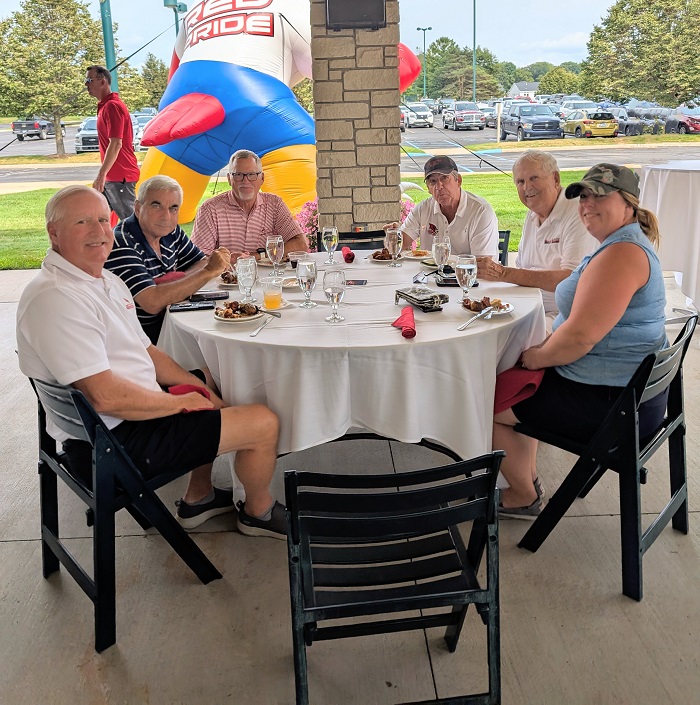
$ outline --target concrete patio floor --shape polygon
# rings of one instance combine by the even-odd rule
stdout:
[[[203,587],[158,535],[146,533],[123,511],[117,519],[117,645],[100,654],[94,653],[92,605],[64,570],[45,581],[41,576],[36,461],[36,405],[34,395],[17,368],[14,333],[16,302],[31,272],[0,272],[0,393],[3,403],[0,545],[0,704],[152,705],[289,704],[294,702],[292,653],[285,544],[278,540],[245,538],[236,532],[233,514],[210,521],[194,536],[225,577]],[[501,615],[503,704],[580,705],[690,705],[700,702],[700,489],[699,484],[700,443],[695,435],[700,417],[700,346],[695,339],[685,360],[685,381],[691,533],[685,537],[667,527],[644,559],[644,600],[639,604],[621,595],[616,478],[606,476],[585,500],[579,500],[541,549],[533,555],[516,547],[527,525],[517,521],[501,521]],[[456,653],[447,653],[438,630],[314,644],[309,651],[310,700],[321,705],[384,705],[462,693],[486,687],[484,628],[472,613]],[[412,446],[375,441],[332,444],[279,459],[274,491],[281,497],[284,468],[378,471],[404,471],[442,462],[441,456]],[[90,545],[82,505],[64,490],[61,517],[62,529],[76,555],[89,557]],[[645,513],[661,508],[669,488],[664,453],[659,453],[653,464],[642,502]],[[571,466],[570,456],[544,445],[539,452],[540,475],[551,493]],[[183,479],[160,492],[168,507],[182,494]],[[671,276],[666,278],[670,303],[684,303]],[[218,481],[230,484],[225,467],[217,467]],[[680,326],[669,326],[669,337],[674,337]]]

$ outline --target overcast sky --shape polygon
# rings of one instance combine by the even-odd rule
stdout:
[[[537,61],[548,61],[556,65],[566,61],[580,61],[586,57],[586,44],[593,26],[601,22],[613,0],[588,0],[575,6],[559,0],[529,0],[525,2],[513,0],[477,0],[477,45],[490,49],[500,61],[510,61],[521,67]],[[175,34],[173,10],[163,7],[163,0],[111,0],[112,18],[119,26],[117,37],[122,53],[128,56],[165,29],[165,34],[131,59],[133,65],[140,66],[149,50],[169,66]],[[426,33],[426,44],[443,35],[452,38],[461,46],[472,46],[473,26],[473,4],[466,0],[444,0],[436,3],[430,0],[400,0],[401,26],[401,40],[413,50],[422,49],[424,35],[415,28],[432,26],[433,30]],[[20,7],[20,0],[0,0],[0,17],[5,17]],[[90,4],[95,18],[99,18],[99,0],[91,0]],[[187,2],[189,8],[196,3]]]

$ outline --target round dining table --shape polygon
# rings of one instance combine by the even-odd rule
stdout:
[[[697,303],[700,298],[700,210],[697,205],[700,194],[700,160],[673,160],[667,163],[649,165],[642,168],[640,175],[640,202],[642,206],[654,212],[659,220],[661,236],[659,248],[659,259],[664,270],[680,273],[677,280],[683,293]]]
[[[232,405],[263,403],[275,411],[281,420],[279,453],[298,451],[336,439],[355,426],[386,437],[410,443],[427,439],[445,446],[464,459],[490,451],[495,374],[515,365],[523,350],[544,340],[545,320],[540,290],[483,281],[470,298],[497,297],[513,305],[513,312],[476,321],[462,332],[456,329],[474,315],[461,306],[461,288],[437,288],[429,275],[427,284],[450,298],[441,311],[423,312],[414,308],[416,337],[404,339],[400,329],[392,326],[406,303],[395,304],[395,290],[412,286],[415,274],[432,271],[418,260],[402,259],[400,269],[373,260],[369,251],[357,251],[354,263],[346,264],[336,252],[348,279],[367,280],[365,285],[348,286],[339,310],[345,321],[333,324],[325,320],[331,310],[322,289],[326,253],[313,253],[320,273],[311,299],[319,305],[311,309],[298,308],[304,297],[298,287],[284,288],[281,319],[274,318],[254,337],[250,336],[262,319],[231,323],[216,320],[212,310],[167,313],[158,345],[188,370],[208,366],[226,402]],[[231,290],[229,299],[241,299],[238,290]],[[294,270],[286,268],[284,277],[294,278]],[[254,294],[262,301],[262,292],[256,287]],[[207,288],[219,287],[218,281],[212,281]]]

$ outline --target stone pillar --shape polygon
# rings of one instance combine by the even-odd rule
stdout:
[[[317,186],[319,210],[319,227],[334,225],[342,232],[349,231],[356,225],[370,230],[399,219],[400,179],[399,79],[398,74],[399,11],[398,0],[386,0],[387,27],[378,31],[360,30],[331,31],[325,28],[326,0],[311,0],[311,19],[313,68],[313,87],[317,148]]]

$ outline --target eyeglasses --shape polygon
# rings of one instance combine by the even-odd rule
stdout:
[[[439,183],[444,184],[452,177],[455,172],[451,172],[450,174],[446,174],[432,175],[426,178],[424,181],[429,188],[435,187]]]
[[[88,78],[84,81],[85,85],[87,85],[98,79],[92,78]]]
[[[250,181],[256,181],[260,176],[263,172],[250,172],[246,173],[234,172],[229,174],[235,182],[242,182],[246,177]]]

